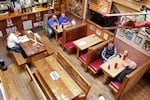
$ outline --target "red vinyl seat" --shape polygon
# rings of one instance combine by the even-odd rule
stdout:
[[[87,58],[87,53],[83,54],[79,57],[85,62],[86,62]]]
[[[97,60],[89,64],[89,68],[90,66],[95,72],[96,73],[100,71],[101,70],[100,66],[103,62],[103,60],[101,59],[97,59]]]
[[[112,86],[116,89],[119,90],[119,89],[121,85],[122,84],[118,81],[111,81],[110,84]]]
[[[63,43],[63,37],[59,37],[58,40],[60,43]]]
[[[70,42],[65,43],[65,47],[69,49],[71,49],[75,47],[74,43],[72,42],[74,41],[70,41]]]

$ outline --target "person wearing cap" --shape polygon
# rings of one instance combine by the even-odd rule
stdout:
[[[117,55],[117,51],[116,47],[113,42],[114,41],[110,41],[107,45],[108,46],[105,46],[101,53],[101,56],[105,63],[109,58],[116,56]]]
[[[48,30],[48,35],[47,33],[48,37],[50,37],[51,39],[53,32],[52,26],[53,27],[57,27],[55,26],[59,25],[59,22],[56,15],[53,15],[48,21],[47,26],[48,24],[47,32]]]
[[[69,22],[69,18],[64,14],[66,13],[61,13],[61,16],[59,18],[59,23],[63,25],[65,24],[69,24],[70,20]]]
[[[123,80],[125,76],[133,71],[137,68],[137,64],[133,61],[126,60],[124,64],[124,65],[126,68],[123,72],[122,71],[120,75],[119,73],[119,76],[117,78],[118,81],[122,83]]]

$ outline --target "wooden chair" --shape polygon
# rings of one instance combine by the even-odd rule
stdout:
[[[125,77],[122,83],[114,82],[110,82],[110,84],[109,85],[115,96],[115,99],[118,100],[132,88],[137,84],[144,74],[149,67],[150,65],[150,59],[142,65],[140,66],[135,70],[131,73],[125,76]]]
[[[72,78],[80,87],[80,88],[85,92],[81,94],[76,98],[74,99],[78,100],[85,100],[87,95],[89,91],[91,86],[90,85],[85,79],[83,76],[82,78],[82,76],[73,66],[66,58],[65,56],[58,52],[57,55],[57,59],[62,66],[66,71]]]

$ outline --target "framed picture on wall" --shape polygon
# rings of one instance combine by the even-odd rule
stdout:
[[[83,18],[84,12],[84,8],[85,10],[84,4],[85,0],[67,0],[67,7],[68,11],[75,15],[76,16],[80,17],[78,18]]]
[[[101,35],[101,31],[97,29],[96,32],[96,34],[100,36]]]
[[[123,37],[125,35],[126,31],[124,28],[120,28],[119,33],[119,35]]]
[[[131,31],[129,31],[126,33],[126,37],[128,40],[132,40],[133,34]]]
[[[148,51],[150,51],[150,41],[146,40],[145,41],[142,48]]]
[[[139,44],[142,42],[142,37],[138,36],[136,36],[134,42],[134,43]]]
[[[96,28],[92,25],[90,25],[90,30],[94,31],[94,28]]]

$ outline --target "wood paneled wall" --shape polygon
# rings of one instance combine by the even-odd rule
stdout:
[[[17,13],[11,13],[11,15],[10,16],[6,15],[0,17],[0,31],[2,31],[4,37],[5,36],[8,34],[6,32],[6,28],[9,28],[7,26],[6,19],[11,18],[14,25],[15,26],[16,26],[19,31],[22,30],[23,30],[23,21],[26,21],[24,20],[23,19],[22,21],[21,16],[28,16],[28,18],[26,20],[32,20],[32,24],[36,22],[39,22],[37,21],[36,20],[36,12],[28,12],[24,13],[20,13],[16,14]],[[48,9],[42,8],[44,9],[37,10],[37,12],[40,12],[41,21],[43,21],[43,18],[44,14],[49,13],[47,12],[51,9],[46,8]]]
[[[128,56],[131,60],[134,60],[137,64],[137,66],[140,66],[149,59],[150,59],[149,57],[142,53],[138,51],[132,47],[127,44],[116,38],[115,39],[114,41],[116,46],[119,53],[123,53],[124,50],[128,50],[129,53]]]

